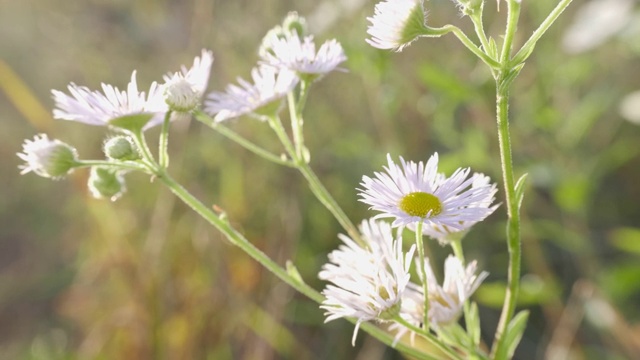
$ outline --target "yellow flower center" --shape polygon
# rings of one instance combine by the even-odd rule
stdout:
[[[421,192],[414,192],[408,194],[401,199],[399,205],[400,209],[412,216],[416,216],[424,218],[428,215],[433,216],[438,215],[442,210],[442,205],[439,199],[432,194]]]

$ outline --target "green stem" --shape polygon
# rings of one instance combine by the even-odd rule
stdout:
[[[307,163],[303,161],[299,161],[297,167],[309,184],[310,188],[316,197],[332,214],[351,238],[361,246],[366,247],[368,246],[362,239],[361,235],[356,226],[352,222],[321,182]]]
[[[169,131],[169,127],[172,111],[168,111],[165,116],[161,129],[159,140],[159,148],[158,152],[159,160],[159,164],[161,168],[166,169],[169,164],[168,143]]]
[[[97,166],[104,167],[118,167],[123,169],[144,171],[145,172],[149,170],[147,167],[140,163],[132,161],[117,161],[119,162],[100,160],[79,160],[75,162],[74,168],[80,168]]]
[[[208,222],[225,235],[228,240],[234,245],[238,247],[280,279],[301,293],[318,303],[323,303],[324,297],[320,293],[300,280],[296,279],[292,276],[284,269],[251,243],[241,234],[234,229],[229,223],[222,219],[209,208],[192,195],[164,171],[162,170],[157,175],[160,180],[180,199]],[[372,324],[362,323],[361,329],[388,345],[393,344],[394,339],[389,333],[382,330]],[[404,344],[398,344],[395,348],[417,359],[428,360],[433,359],[419,350]],[[349,318],[348,321],[356,323],[357,319]]]
[[[422,220],[417,223],[415,231],[415,241],[418,253],[418,269],[422,282],[422,286],[424,295],[423,314],[423,322],[425,331],[428,332],[429,330],[429,320],[428,316],[429,310],[429,300],[428,283],[428,279],[426,275],[425,264],[424,246],[422,230],[423,226],[423,222]]]
[[[509,59],[510,59],[513,42],[518,23],[520,12],[521,4],[516,0],[507,0],[508,8],[508,16],[504,38],[504,41],[500,57],[500,63],[504,65],[508,64]]]
[[[482,2],[479,8],[471,14],[469,16],[474,26],[474,29],[482,45],[484,51],[486,54],[489,50],[489,43],[484,30],[483,21],[483,14],[484,2]]]
[[[304,145],[304,137],[303,130],[304,120],[302,114],[302,112],[308,96],[309,82],[304,80],[300,81],[300,89],[298,101],[296,102],[294,91],[289,92],[288,99],[292,130],[295,148],[298,159],[303,159]]]
[[[449,33],[453,33],[462,43],[466,47],[486,64],[493,69],[496,69],[500,67],[500,63],[481,50],[473,41],[469,39],[463,31],[459,28],[453,25],[446,25],[439,28],[428,28],[427,34],[424,36],[440,36]]]
[[[530,38],[526,42],[513,58],[513,64],[519,64],[525,61],[532,52],[537,42],[542,36],[550,27],[557,19],[564,10],[568,7],[572,0],[561,0],[558,4],[541,24],[534,32]]]
[[[462,244],[462,237],[451,237],[450,244],[453,250],[454,254],[460,261],[465,268],[466,263]],[[463,310],[467,332],[470,334],[469,324],[468,324],[470,316],[469,317],[470,312],[469,299],[466,299],[463,305]]]
[[[503,79],[502,75],[496,80],[497,96],[496,100],[497,106],[497,116],[498,134],[503,177],[507,205],[508,219],[506,232],[509,255],[508,284],[501,315],[492,349],[492,356],[504,340],[503,336],[514,314],[520,285],[521,251],[520,228],[520,216],[515,191],[515,184],[513,170],[508,116],[509,94],[509,87],[508,80]]]
[[[158,166],[155,162],[154,158],[148,145],[145,139],[143,131],[137,131],[139,132],[132,133],[132,137],[136,145],[141,153],[142,160],[141,160],[146,167],[153,172],[157,171]]]
[[[415,333],[420,335],[437,348],[444,353],[448,355],[451,359],[462,360],[463,358],[456,352],[436,337],[431,334],[427,328],[423,329],[416,326],[407,321],[400,316],[396,316],[393,320]]]
[[[290,161],[263,149],[230,129],[219,123],[215,123],[209,116],[201,112],[197,112],[194,114],[196,119],[219,133],[229,139],[235,142],[241,146],[266,160],[288,167],[295,167],[295,165]]]

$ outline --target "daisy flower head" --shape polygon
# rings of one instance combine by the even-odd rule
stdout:
[[[370,205],[370,209],[382,212],[373,218],[394,218],[393,226],[406,226],[414,231],[418,222],[423,222],[423,233],[438,238],[467,229],[472,225],[484,219],[496,209],[490,206],[496,191],[495,185],[490,184],[488,178],[481,175],[475,175],[469,178],[469,169],[458,169],[448,178],[443,174],[438,172],[438,156],[436,152],[426,163],[407,161],[400,157],[400,166],[395,164],[388,154],[388,165],[383,172],[376,172],[374,178],[364,176],[359,191],[360,201]]]
[[[111,85],[102,83],[102,92],[92,91],[86,87],[72,83],[68,85],[69,94],[56,90],[52,90],[55,107],[53,114],[54,118],[75,121],[92,125],[105,126],[110,126],[127,130],[134,128],[142,128],[146,129],[159,124],[163,121],[164,113],[168,112],[168,107],[163,98],[163,88],[155,82],[151,84],[148,94],[139,91],[136,79],[136,71],[132,72],[131,79],[126,90],[122,91]]]
[[[291,36],[275,39],[271,45],[271,51],[262,55],[263,63],[280,69],[284,68],[295,72],[300,76],[310,76],[313,78],[323,75],[336,69],[339,64],[347,59],[344,53],[342,46],[334,39],[327,41],[316,51],[316,47],[312,36],[308,36],[301,38],[296,33]]]
[[[352,341],[354,343],[361,322],[372,320],[383,321],[390,320],[400,312],[402,295],[409,281],[409,271],[415,247],[404,253],[400,236],[394,239],[391,227],[386,223],[371,219],[362,223],[360,229],[367,247],[363,248],[350,238],[343,235],[339,236],[343,243],[338,249],[329,254],[329,263],[325,264],[319,274],[320,279],[331,282],[323,292],[325,299],[321,306],[326,312],[327,317],[325,322],[344,317],[351,317],[358,318]]]
[[[253,84],[241,78],[237,78],[239,85],[228,84],[225,92],[214,92],[209,94],[205,103],[205,111],[215,116],[214,121],[219,122],[245,115],[252,115],[258,119],[278,113],[283,99],[295,86],[299,80],[295,73],[290,71],[278,70],[270,66],[260,66],[252,70]]]
[[[25,140],[23,146],[23,152],[16,155],[26,163],[19,166],[22,175],[31,172],[46,178],[58,179],[62,178],[71,172],[77,163],[78,157],[76,149],[65,143],[56,139],[49,139],[46,134],[40,134],[35,136],[33,140]]]
[[[367,32],[372,37],[365,40],[372,46],[381,49],[392,49],[396,51],[401,51],[418,37],[423,34],[426,26],[425,24],[426,12],[424,8],[423,0],[386,0],[376,4],[374,12],[374,16],[366,18],[370,23]]]
[[[213,61],[213,56],[212,52],[203,49],[200,57],[196,57],[191,68],[182,65],[180,72],[166,74],[164,77],[165,84],[164,89],[164,94],[165,100],[172,110],[180,112],[188,112],[198,106],[205,91],[208,83],[211,68]]]
[[[440,284],[432,269],[428,258],[424,258],[428,289],[429,306],[428,319],[432,328],[437,329],[457,321],[462,312],[464,304],[477,289],[488,275],[484,270],[477,275],[477,262],[473,261],[465,267],[457,257],[451,255],[445,260],[444,271],[444,281]],[[424,310],[424,293],[421,285],[410,282],[403,294],[400,316],[410,323],[418,327],[422,326]],[[396,341],[409,330],[400,324],[393,324],[391,328],[397,331]]]

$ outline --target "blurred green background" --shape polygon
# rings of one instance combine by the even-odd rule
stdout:
[[[42,131],[76,146],[83,158],[99,158],[106,129],[51,119],[50,89],[64,89],[70,81],[97,89],[101,81],[123,87],[135,68],[142,88],[193,60],[203,47],[213,50],[215,58],[209,90],[220,90],[239,75],[246,78],[257,60],[257,48],[264,33],[293,9],[306,17],[318,41],[337,37],[348,55],[347,72],[331,74],[313,87],[306,111],[306,134],[314,169],[355,223],[373,215],[357,199],[355,190],[363,174],[381,170],[387,153],[419,162],[438,150],[444,171],[467,166],[501,181],[494,116],[494,85],[489,73],[453,36],[420,40],[399,54],[373,49],[364,42],[368,17],[373,14],[374,1],[357,0],[114,1],[0,0],[0,105],[3,127],[0,138],[0,359],[399,359],[403,357],[361,332],[355,347],[349,344],[354,325],[342,320],[323,325],[324,316],[316,304],[297,294],[236,249],[158,184],[137,173],[127,177],[129,193],[115,203],[91,199],[85,187],[88,171],[76,171],[69,179],[53,182],[31,174],[19,176],[21,142]],[[517,359],[636,359],[640,351],[640,99],[635,91],[640,90],[640,6],[632,0],[576,0],[542,40],[513,87],[511,112],[516,174],[530,173],[524,203],[522,308],[531,309],[530,323],[516,355]],[[263,161],[196,122],[173,123],[171,139],[171,173],[206,203],[225,208],[233,225],[282,265],[291,258],[305,279],[318,290],[324,286],[316,277],[329,252],[338,245],[339,225],[315,199],[298,173]],[[505,206],[473,229],[464,242],[467,257],[476,259],[491,275],[474,297],[480,303],[484,340],[490,343],[496,326],[506,277]],[[524,1],[517,44],[521,44],[556,4],[553,0]],[[457,24],[470,34],[472,29],[449,0],[426,1],[431,25]],[[267,125],[243,118],[232,125],[238,132],[278,152],[277,144]],[[485,24],[491,36],[498,37],[504,26],[505,9],[498,13],[494,1],[485,3]],[[441,261],[450,250],[430,242],[430,254]]]

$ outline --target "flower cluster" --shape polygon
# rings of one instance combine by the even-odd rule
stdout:
[[[259,49],[260,60],[257,66],[251,71],[253,84],[239,77],[238,81],[239,85],[228,85],[225,92],[214,92],[209,95],[205,103],[206,112],[215,116],[214,121],[219,122],[247,115],[260,119],[277,114],[280,110],[283,98],[293,91],[296,86],[300,81],[311,82],[336,69],[346,58],[341,45],[335,40],[327,41],[317,50],[312,36],[305,35],[306,22],[295,13],[290,13],[283,23],[270,30],[264,38]]]
[[[404,253],[402,246],[402,232],[405,227],[415,232],[419,224],[423,225],[419,239],[426,235],[436,238],[443,244],[449,241],[459,241],[466,230],[492,213],[497,206],[493,204],[496,187],[487,176],[480,174],[470,175],[470,169],[458,169],[449,178],[438,171],[438,155],[434,154],[426,163],[406,161],[400,157],[401,166],[396,165],[389,156],[385,172],[375,173],[374,179],[364,175],[359,195],[362,201],[381,213],[361,225],[363,244],[358,244],[351,239],[341,235],[344,245],[329,255],[329,262],[320,273],[320,278],[331,282],[323,293],[327,297],[322,306],[328,312],[327,321],[340,317],[353,317],[357,319],[356,332],[361,322],[366,321],[393,322],[391,328],[397,331],[396,341],[409,331],[414,332],[403,324],[409,323],[416,329],[424,326],[425,303],[429,303],[427,317],[430,329],[436,330],[453,323],[460,317],[464,305],[488,274],[484,272],[477,273],[477,264],[474,260],[466,266],[459,258],[450,255],[445,261],[444,283],[440,284],[435,276],[428,258],[416,259],[419,269],[424,269],[424,276],[418,283],[410,282],[409,263],[414,254],[414,247]],[[393,224],[375,220],[380,218],[394,218]],[[398,228],[396,239],[392,235],[392,227]]]

